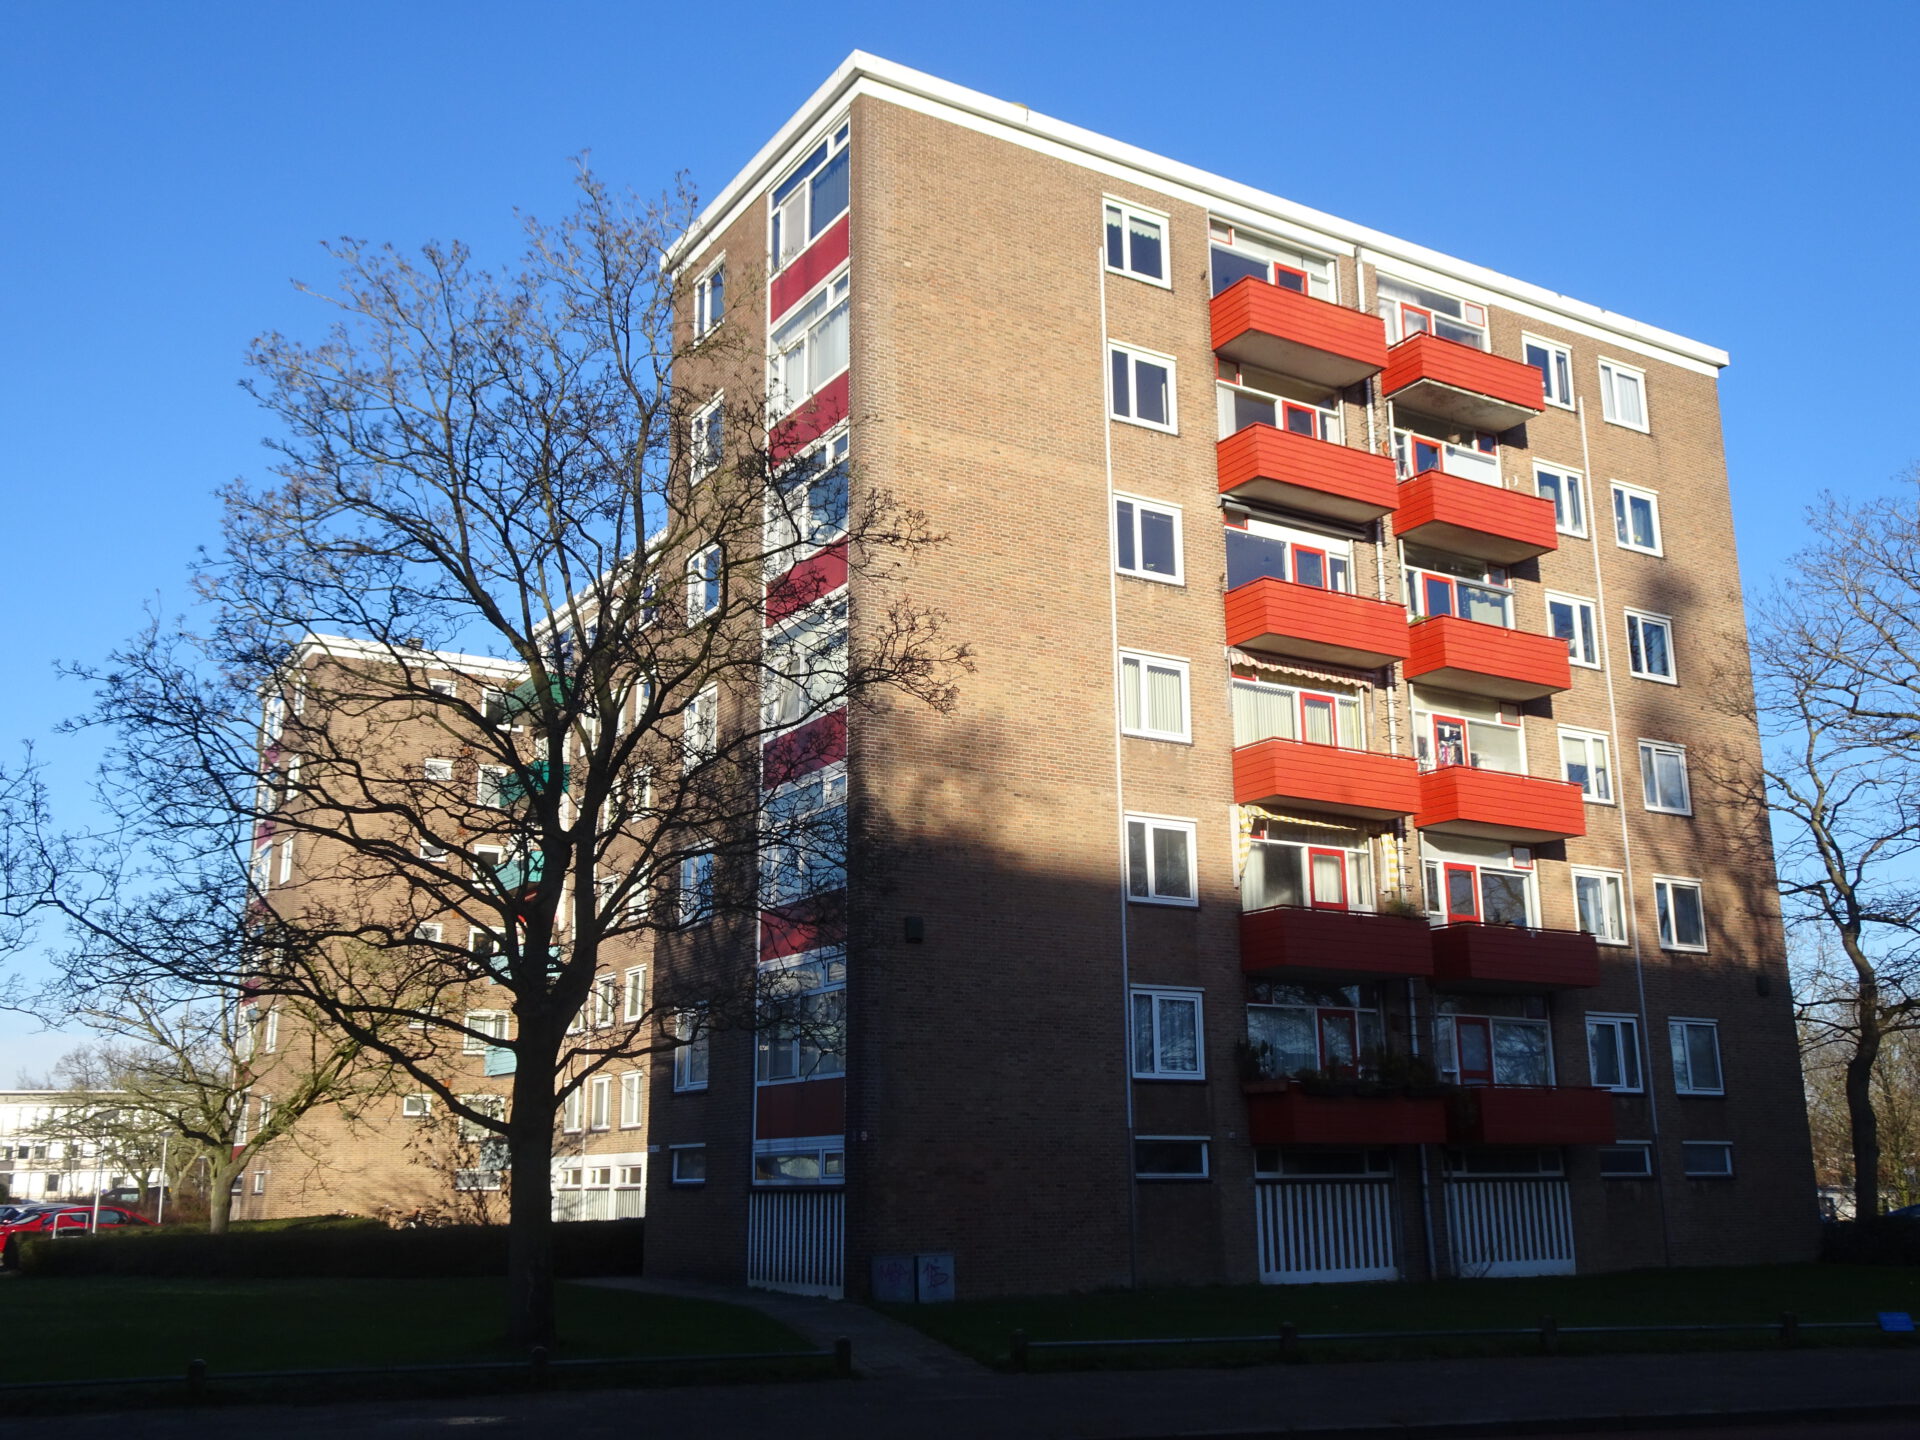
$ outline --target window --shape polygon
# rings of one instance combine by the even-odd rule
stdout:
[[[1623,879],[1618,872],[1575,868],[1572,873],[1578,928],[1604,944],[1623,945],[1629,941],[1626,932]]]
[[[583,1128],[582,1118],[583,1098],[578,1088],[568,1092],[562,1101],[561,1110],[562,1120],[561,1127],[563,1131],[570,1133],[580,1132]]]
[[[476,1033],[464,1035],[462,1039],[462,1051],[466,1054],[484,1054],[489,1047],[488,1040],[503,1040],[508,1038],[511,1018],[506,1012],[486,1011],[471,1011],[465,1015],[464,1022],[467,1029]]]
[[[1195,828],[1193,822],[1130,816],[1126,817],[1128,898],[1137,902],[1185,905],[1197,905],[1193,860]]]
[[[1730,1179],[1733,1174],[1731,1142],[1689,1141],[1681,1144],[1684,1175],[1690,1178]]]
[[[774,418],[788,413],[847,370],[849,362],[849,278],[844,272],[798,309],[773,335],[773,353],[769,364],[770,406]]]
[[[770,246],[771,268],[776,271],[785,266],[821,234],[848,208],[849,193],[850,123],[842,121],[830,137],[821,141],[774,189],[771,196]]]
[[[1417,617],[1452,616],[1509,629],[1513,627],[1513,594],[1504,569],[1476,559],[1453,556],[1411,545],[1403,545],[1404,577],[1410,613]]]
[[[725,267],[723,262],[715,265],[695,283],[694,292],[693,323],[694,336],[696,340],[711,332],[725,316]]]
[[[1256,820],[1241,880],[1242,909],[1249,910],[1286,906],[1336,910],[1370,910],[1373,905],[1371,852],[1363,834],[1322,825],[1306,826],[1273,819]]]
[[[1602,358],[1599,362],[1603,415],[1606,421],[1642,431],[1649,430],[1646,407],[1644,371]]]
[[[1208,1140],[1203,1137],[1177,1136],[1138,1136],[1134,1146],[1136,1178],[1160,1180],[1206,1180],[1209,1176]]]
[[[845,596],[811,607],[785,622],[767,636],[764,653],[767,673],[763,682],[764,724],[773,729],[803,724],[845,704],[848,697],[847,652],[849,623]]]
[[[1625,1092],[1639,1092],[1642,1084],[1636,1020],[1630,1015],[1588,1015],[1586,1023],[1592,1084],[1599,1088]]]
[[[722,602],[722,557],[720,547],[715,545],[698,550],[687,562],[687,623],[691,626],[717,611]]]
[[[256,1195],[263,1195],[266,1188],[267,1172],[263,1170],[254,1172],[253,1178],[252,1193]]]
[[[708,1083],[710,1037],[703,1013],[697,1010],[683,1010],[675,1016],[673,1062],[673,1087],[677,1092],[705,1089]]]
[[[713,874],[714,856],[710,851],[683,857],[679,871],[679,916],[681,925],[693,925],[711,917],[713,909]]]
[[[402,1101],[402,1118],[419,1119],[429,1118],[431,1112],[431,1095],[418,1093],[404,1095]]]
[[[1549,404],[1571,409],[1574,405],[1571,381],[1571,354],[1567,346],[1523,334],[1523,350],[1525,361],[1539,370],[1542,376],[1545,398]]]
[[[1647,1142],[1621,1142],[1613,1145],[1600,1146],[1598,1150],[1599,1172],[1602,1177],[1612,1179],[1640,1179],[1651,1178],[1653,1173],[1651,1144]]]
[[[633,1022],[642,1019],[645,1013],[645,994],[646,970],[644,966],[627,969],[624,980],[623,1020]]]
[[[1338,303],[1335,265],[1331,259],[1300,250],[1286,243],[1249,233],[1240,227],[1215,220],[1210,225],[1210,269],[1213,294],[1217,294],[1248,276],[1312,297]]]
[[[620,1076],[620,1125],[624,1130],[641,1127],[643,1117],[644,1073],[639,1071],[629,1071]]]
[[[767,800],[762,826],[759,866],[762,904],[780,906],[808,897],[843,890],[846,884],[846,768],[837,763],[775,790]]]
[[[1541,997],[1452,996],[1440,998],[1441,1012],[1435,1016],[1435,1063],[1443,1082],[1471,1086],[1546,1086],[1553,1083],[1550,1036],[1544,1001]],[[1473,1013],[1455,1013],[1451,1006],[1471,1007]]]
[[[514,708],[509,691],[495,688],[484,688],[481,693],[481,710],[484,718],[488,724],[501,729],[514,728]]]
[[[1669,1022],[1670,1046],[1676,1092],[1683,1094],[1721,1094],[1725,1092],[1717,1040],[1717,1023],[1711,1020],[1674,1019]]]
[[[763,1084],[839,1076],[845,1073],[845,993],[846,967],[844,953],[834,951],[766,967],[762,974],[760,1011],[756,1040],[756,1079]]]
[[[1220,439],[1224,439],[1252,425],[1260,424],[1335,444],[1343,444],[1344,428],[1337,405],[1327,406],[1296,397],[1285,397],[1243,384],[1245,371],[1223,369],[1216,387]],[[1228,373],[1238,378],[1229,380]]]
[[[1557,532],[1583,538],[1587,533],[1584,482],[1579,474],[1567,470],[1535,465],[1536,494],[1553,502]]]
[[[441,696],[452,698],[457,696],[457,686],[455,680],[443,678],[431,679],[427,682],[430,693]]]
[[[715,470],[721,462],[723,443],[723,399],[716,397],[696,411],[690,421],[689,452],[691,479],[696,482]]]
[[[509,804],[509,796],[512,790],[510,767],[502,765],[483,764],[477,767],[476,802],[483,807],[504,808]]]
[[[1626,612],[1630,670],[1634,676],[1676,684],[1672,651],[1672,623],[1671,618],[1630,610]]]
[[[1165,216],[1110,199],[1103,208],[1107,267],[1110,271],[1128,275],[1164,286],[1169,283],[1166,247],[1167,223]]]
[[[1134,988],[1131,995],[1132,1071],[1136,1079],[1204,1079],[1202,996],[1200,991]]]
[[[1685,815],[1691,812],[1685,748],[1674,744],[1643,739],[1639,743],[1640,764],[1642,773],[1644,806],[1647,810]]]
[[[262,1050],[270,1054],[277,1050],[279,1021],[277,1008],[269,1008],[265,1013],[263,1025]]]
[[[1359,696],[1334,690],[1315,691],[1235,676],[1230,685],[1234,730],[1234,746],[1240,747],[1275,738],[1356,749],[1367,748]]]
[[[1498,488],[1504,488],[1499,462],[1497,438],[1491,434],[1473,432],[1460,442],[1425,436],[1414,432],[1396,429],[1391,433],[1397,477],[1404,480],[1433,470]]]
[[[1656,877],[1654,885],[1659,924],[1660,946],[1665,949],[1703,951],[1707,949],[1701,887],[1697,881]]]
[[[1121,573],[1176,584],[1182,583],[1181,513],[1179,508],[1131,498],[1115,498],[1116,567]]]
[[[283,841],[279,848],[279,863],[275,883],[285,885],[291,881],[293,871],[294,849],[294,838],[290,836]]]
[[[1465,841],[1449,841],[1462,849],[1454,854],[1429,854],[1423,863],[1428,911],[1443,924],[1474,923],[1532,928],[1534,909],[1534,876],[1526,870],[1514,868],[1509,848],[1502,847],[1504,863],[1458,858],[1464,851]]]
[[[683,1145],[670,1147],[671,1163],[671,1183],[675,1185],[703,1185],[707,1178],[706,1149],[703,1145]]]
[[[611,974],[597,976],[590,997],[592,1013],[592,1025],[596,1028],[605,1028],[614,1024],[619,994],[619,982],[617,977]]]
[[[799,1185],[842,1184],[845,1178],[844,1151],[836,1138],[832,1143],[789,1140],[756,1142],[753,1164],[753,1183],[767,1185]]]
[[[694,695],[686,706],[682,719],[683,754],[686,765],[690,768],[715,756],[717,743],[718,686],[709,686]]]
[[[1606,736],[1598,732],[1575,730],[1563,727],[1559,733],[1564,779],[1581,785],[1585,799],[1590,803],[1612,804],[1614,800],[1608,740]]]
[[[1243,512],[1228,511],[1225,534],[1228,589],[1234,589],[1263,578],[1271,578],[1344,593],[1353,593],[1352,544],[1346,539],[1254,517]]]
[[[451,783],[454,779],[454,760],[446,758],[428,758],[423,763],[423,776],[428,782],[443,783]]]
[[[1599,631],[1595,602],[1576,597],[1548,592],[1546,599],[1550,633],[1566,641],[1568,646],[1570,663],[1587,668],[1600,668]]]
[[[1368,985],[1332,986],[1264,981],[1251,982],[1247,1010],[1247,1037],[1251,1067],[1263,1078],[1295,1077],[1304,1071],[1316,1071],[1335,1078],[1354,1078],[1385,1049],[1385,1033],[1376,990]]]
[[[1188,672],[1187,662],[1121,652],[1119,659],[1122,729],[1125,734],[1154,739],[1186,741],[1190,738],[1187,690]]]
[[[444,935],[444,925],[439,922],[420,922],[413,928],[413,939],[424,944],[437,946],[442,943]]]
[[[610,1129],[611,1125],[611,1079],[605,1075],[593,1077],[589,1082],[588,1127],[597,1131]]]
[[[1431,708],[1438,701],[1417,691],[1414,698],[1413,733],[1415,755],[1421,769],[1430,770],[1462,765],[1513,774],[1526,774],[1523,728],[1516,720],[1510,721],[1498,702],[1474,701],[1462,695],[1459,707],[1446,712]]]
[[[1377,311],[1385,321],[1389,345],[1422,333],[1430,333],[1477,349],[1487,351],[1487,312],[1483,306],[1382,275],[1377,278]]]
[[[841,537],[845,533],[849,508],[849,433],[844,429],[802,452],[773,479],[768,504],[767,568],[770,578],[785,572],[801,557]]]
[[[1173,385],[1174,363],[1171,358],[1115,344],[1109,346],[1110,414],[1112,418],[1172,433],[1177,428]]]
[[[1616,532],[1616,542],[1620,547],[1655,555],[1663,554],[1658,509],[1658,497],[1654,492],[1616,482],[1611,486]]]

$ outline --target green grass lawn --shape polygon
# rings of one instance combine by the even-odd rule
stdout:
[[[1390,1284],[1218,1287],[960,1302],[950,1305],[881,1307],[935,1337],[988,1363],[1005,1363],[1013,1330],[1023,1329],[1032,1340],[1272,1335],[1289,1322],[1302,1333],[1372,1332],[1536,1326],[1548,1314],[1562,1326],[1776,1322],[1783,1311],[1794,1311],[1803,1322],[1872,1320],[1880,1310],[1920,1311],[1920,1268],[1808,1265],[1656,1270],[1604,1275]],[[1188,1364],[1271,1358],[1249,1346],[1033,1353],[1034,1368],[1099,1364]],[[1480,1340],[1309,1345],[1305,1356],[1326,1359],[1509,1353],[1537,1348],[1531,1341]],[[1778,1343],[1763,1334],[1734,1339],[1682,1337],[1565,1337],[1560,1348],[1570,1353],[1600,1349],[1662,1349]],[[1831,1343],[1814,1331],[1810,1343]]]
[[[283,1369],[416,1364],[522,1358],[498,1339],[505,1325],[503,1280],[186,1280],[107,1277],[67,1279],[17,1277],[0,1281],[0,1332],[14,1338],[0,1353],[0,1382],[182,1375],[190,1358],[204,1359],[212,1373]],[[723,1303],[665,1297],[572,1283],[558,1285],[560,1341],[553,1358],[730,1354],[811,1349],[807,1341],[756,1311]]]

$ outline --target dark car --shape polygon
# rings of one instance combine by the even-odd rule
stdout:
[[[19,1236],[43,1234],[59,1236],[88,1234],[95,1228],[96,1211],[92,1205],[69,1203],[41,1205],[16,1218],[0,1220],[0,1266],[11,1268],[17,1267]],[[152,1222],[132,1211],[121,1207],[102,1205],[97,1212],[97,1223],[100,1230],[127,1226],[151,1227]]]

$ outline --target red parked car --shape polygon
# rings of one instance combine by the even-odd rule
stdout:
[[[30,1212],[9,1220],[0,1220],[0,1266],[13,1269],[18,1263],[18,1237],[25,1234],[47,1234],[55,1236],[84,1235],[94,1230],[95,1209],[90,1203],[37,1206]],[[100,1230],[123,1226],[151,1226],[152,1222],[135,1212],[122,1207],[102,1205],[97,1213]]]

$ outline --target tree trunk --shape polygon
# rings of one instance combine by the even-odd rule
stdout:
[[[529,1046],[524,1030],[517,1056],[509,1130],[511,1164],[508,1230],[508,1339],[517,1346],[551,1345],[555,1337],[553,1239],[551,1205],[555,1075],[554,1046]],[[529,1055],[536,1047],[545,1055]]]
[[[1873,1104],[1872,1081],[1881,1046],[1876,999],[1864,992],[1860,1000],[1856,1043],[1845,1067],[1845,1092],[1854,1169],[1855,1219],[1872,1220],[1879,1212],[1881,1150],[1878,1119]]]
[[[244,1156],[221,1163],[209,1163],[210,1192],[208,1196],[208,1233],[217,1235],[227,1233],[231,1217],[233,1180],[244,1171]]]

